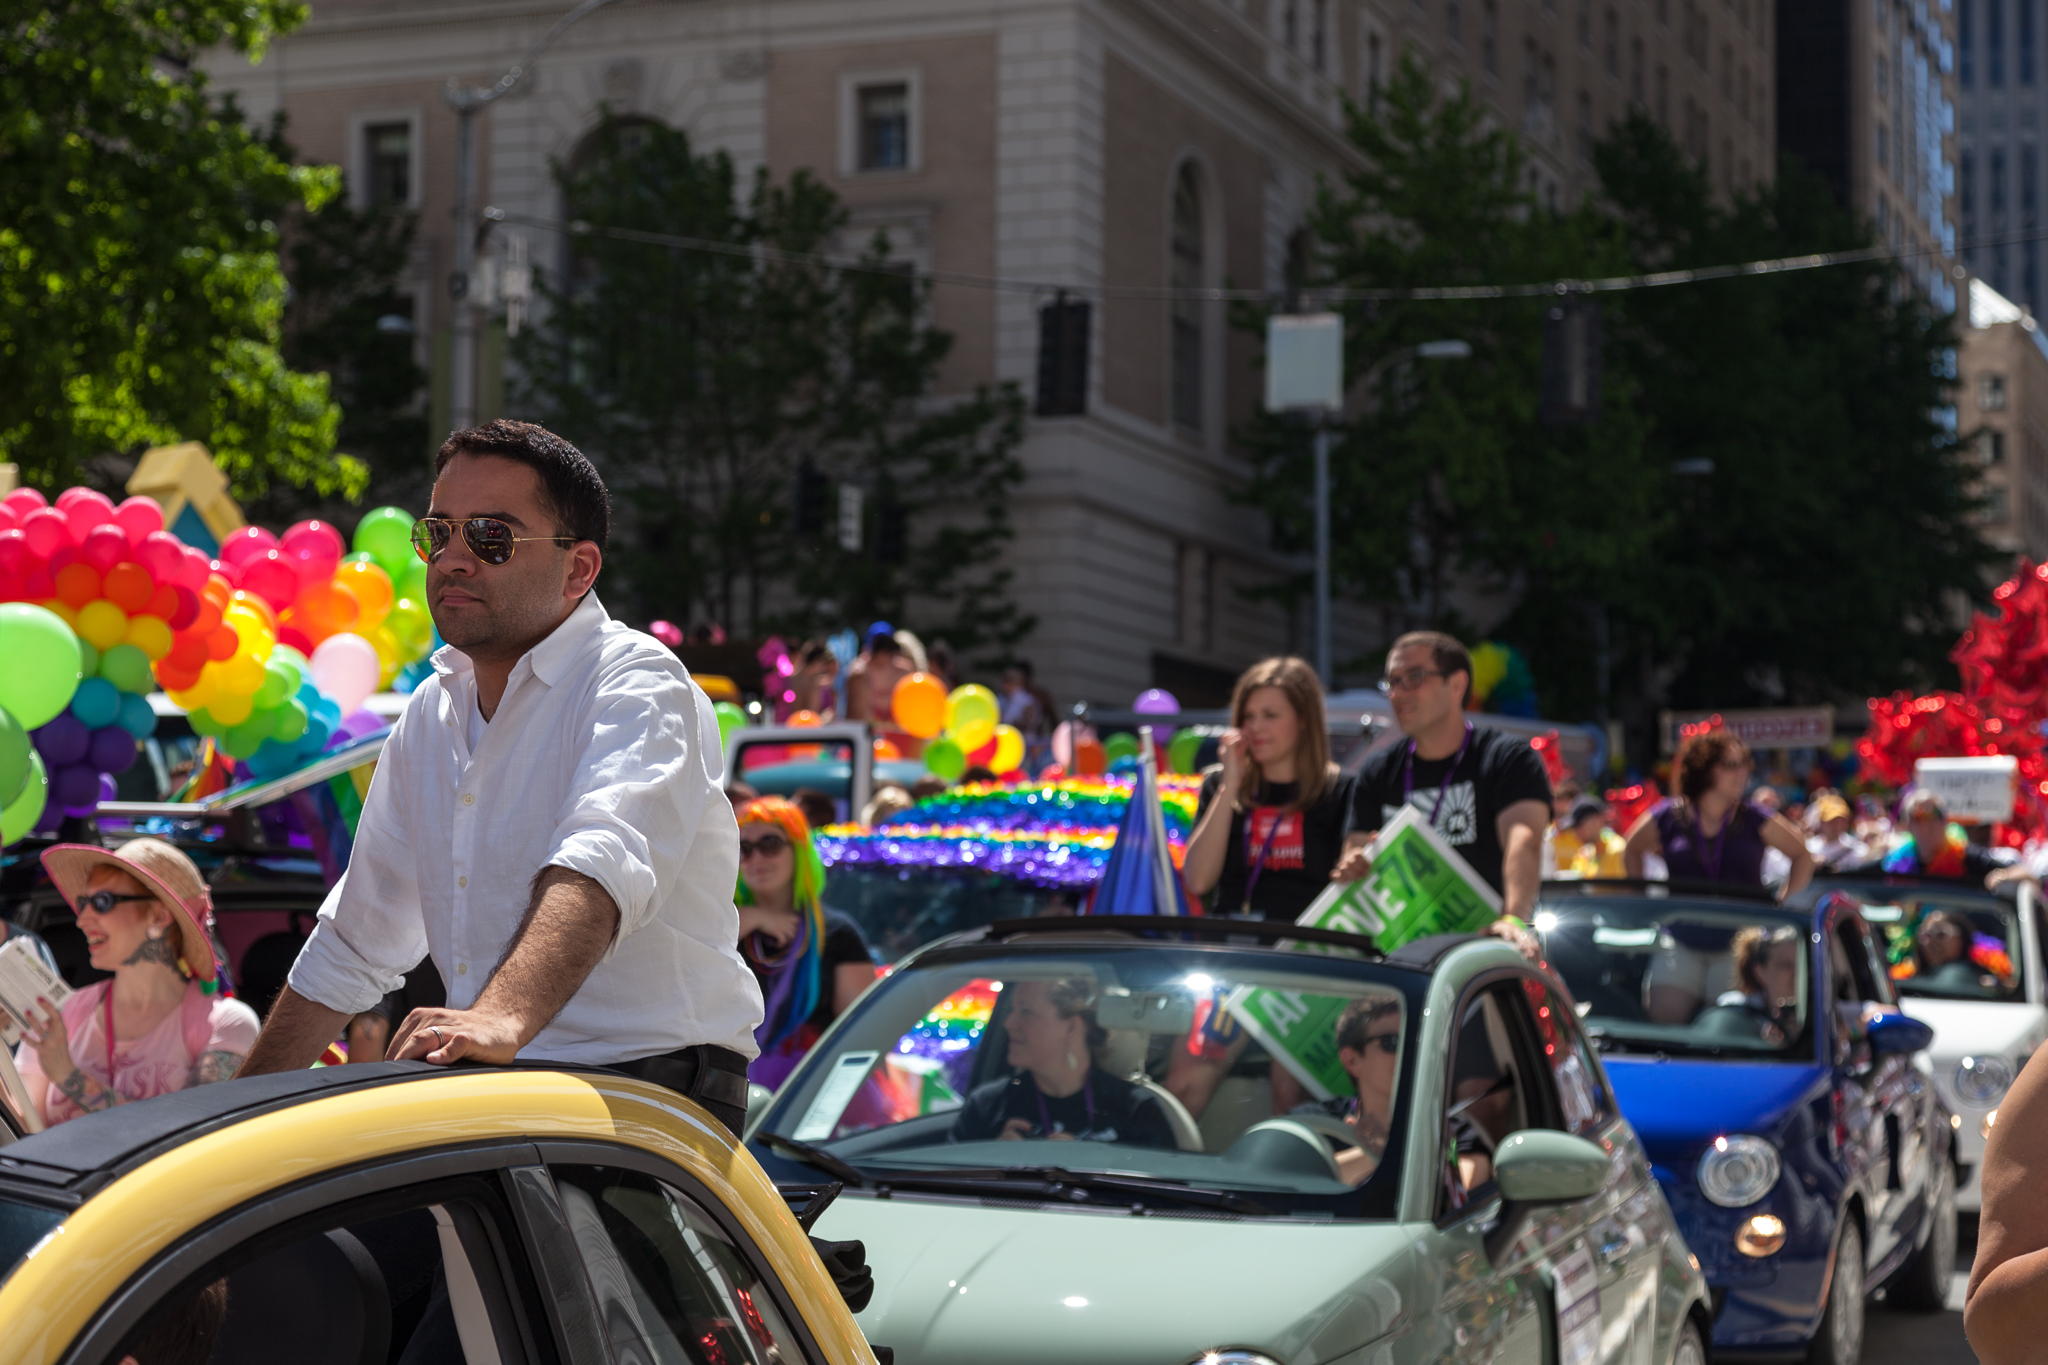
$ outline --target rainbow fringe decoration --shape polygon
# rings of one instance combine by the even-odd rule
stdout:
[[[1101,879],[1134,786],[1130,777],[1070,778],[1048,784],[969,784],[927,798],[872,829],[850,824],[827,827],[816,835],[816,846],[826,865],[979,870],[1053,888],[1087,888]],[[1158,778],[1169,845],[1178,868],[1199,802],[1200,777],[1166,774]]]

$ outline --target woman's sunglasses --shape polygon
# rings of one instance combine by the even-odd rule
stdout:
[[[123,902],[152,901],[156,899],[154,895],[117,893],[104,890],[76,896],[75,902],[78,912],[89,910],[103,917],[110,913],[115,905]]]
[[[517,537],[508,523],[495,518],[477,517],[459,521],[447,518],[427,517],[415,522],[412,533],[412,543],[420,558],[429,563],[433,563],[448,546],[456,527],[460,526],[466,546],[479,561],[489,566],[501,566],[510,561],[518,543],[537,541],[574,544],[578,538],[573,536]]]
[[[740,858],[742,862],[756,856],[767,858],[777,856],[790,846],[789,840],[780,834],[767,834],[757,839],[751,840],[743,838],[739,841]]]

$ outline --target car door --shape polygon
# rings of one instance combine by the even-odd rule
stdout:
[[[1830,909],[1823,932],[1828,1016],[1822,1022],[1829,1030],[1846,1157],[1867,1204],[1868,1265],[1879,1266],[1896,1249],[1901,1236],[1900,1219],[1911,1210],[1918,1187],[1909,1189],[1907,1181],[1923,1163],[1921,1125],[1909,1120],[1916,1111],[1914,1096],[1925,1084],[1906,1056],[1875,1057],[1863,1033],[1862,1018],[1870,1007],[1891,1005],[1889,986],[1874,969],[1867,927],[1847,897],[1839,897]]]
[[[1562,1261],[1595,1254],[1584,1205],[1553,1205],[1526,1212],[1504,1211],[1490,1173],[1491,1149],[1515,1130],[1553,1125],[1562,1108],[1550,1066],[1545,1062],[1528,991],[1538,982],[1527,973],[1508,972],[1481,979],[1459,1002],[1439,1129],[1436,1219],[1426,1238],[1439,1285],[1427,1358],[1449,1362],[1482,1359],[1509,1365],[1530,1365],[1558,1359],[1557,1309],[1551,1286]]]

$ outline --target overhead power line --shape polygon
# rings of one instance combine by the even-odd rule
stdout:
[[[801,252],[637,229],[599,226],[578,220],[558,220],[487,207],[483,215],[490,220],[556,231],[572,237],[596,237],[750,259],[873,273],[998,292],[1153,300],[1185,299],[1221,302],[1267,302],[1275,296],[1271,290],[1059,283],[934,270],[905,272],[900,264],[811,252]],[[1343,289],[1304,287],[1296,291],[1304,301],[1329,304],[1381,301],[1465,301],[1606,293],[1802,271],[1841,265],[1892,260],[1904,261],[1937,253],[1931,246],[1901,249],[1877,247],[1763,259],[1731,264],[1596,278],[1564,278],[1532,283]],[[2031,231],[1983,239],[1959,245],[1958,250],[2048,240],[2048,231]]]

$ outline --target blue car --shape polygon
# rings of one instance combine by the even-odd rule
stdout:
[[[1801,893],[1784,906],[1725,887],[1594,881],[1546,884],[1535,922],[1550,963],[1566,983],[1609,1076],[1712,1292],[1714,1357],[1804,1355],[1817,1365],[1854,1365],[1862,1346],[1866,1295],[1883,1286],[1892,1307],[1938,1312],[1945,1302],[1957,1244],[1952,1120],[1931,1080],[1929,1026],[1902,1014],[1857,899],[1841,890]]]

